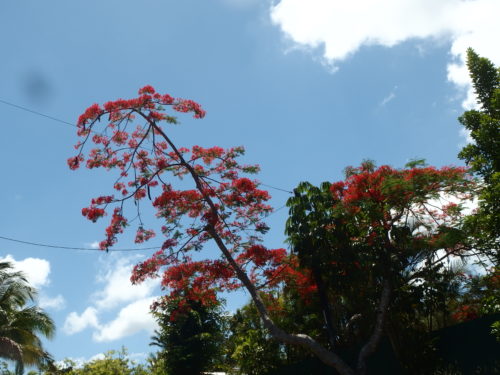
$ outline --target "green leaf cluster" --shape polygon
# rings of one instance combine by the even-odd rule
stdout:
[[[234,315],[230,317],[228,326],[229,336],[225,343],[226,360],[228,373],[236,375],[266,375],[287,373],[282,370],[288,366],[293,366],[298,363],[314,359],[312,354],[298,347],[283,344],[273,339],[264,326],[255,306],[249,303],[236,311]],[[261,297],[269,308],[271,316],[278,326],[290,332],[305,332],[314,337],[321,338],[323,331],[323,322],[320,315],[318,315],[317,299],[313,296],[311,301],[304,302],[292,285],[268,294],[261,293]],[[327,341],[326,337],[322,337],[322,341]]]
[[[131,360],[129,359],[127,350],[123,347],[120,351],[111,350],[104,353],[104,358],[98,358],[88,362],[79,368],[74,361],[66,360],[60,372],[69,375],[116,375],[120,374],[127,375],[147,375],[151,373],[142,365],[136,364]]]
[[[152,344],[161,348],[157,356],[158,359],[164,367],[164,374],[169,375],[181,374],[188,375],[199,375],[206,371],[217,369],[221,364],[221,349],[224,336],[224,319],[218,306],[206,306],[198,301],[187,300],[180,306],[180,301],[170,301],[163,311],[157,313],[156,317],[160,327],[153,338]]]
[[[489,59],[480,56],[471,49],[467,50],[467,64],[477,98],[479,108],[467,111],[459,118],[460,122],[470,134],[473,142],[465,146],[458,156],[465,161],[472,171],[482,178],[483,185],[479,195],[479,209],[477,214],[471,216],[468,221],[469,228],[476,241],[476,247],[491,251],[498,261],[498,250],[500,246],[500,117],[500,67],[496,67]]]

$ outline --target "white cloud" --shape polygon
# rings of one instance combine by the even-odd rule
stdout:
[[[0,261],[7,261],[13,264],[15,270],[20,271],[24,273],[30,285],[36,288],[40,288],[49,284],[50,264],[47,260],[39,258],[26,258],[20,261],[15,260],[10,254],[5,257],[0,259]]]
[[[89,360],[85,362],[89,362],[93,361],[98,360],[103,360],[105,358],[105,354],[103,353],[100,353],[96,354],[89,358]]]
[[[383,107],[384,106],[394,99],[396,97],[396,93],[397,87],[396,85],[391,92],[379,103],[379,106]]]
[[[97,310],[93,307],[87,307],[81,315],[79,315],[75,312],[71,312],[67,317],[64,324],[63,329],[67,334],[74,334],[80,332],[89,327],[98,328],[100,327],[99,322],[97,315]]]
[[[103,261],[102,267],[99,271],[97,281],[103,287],[91,295],[92,305],[88,307],[80,314],[72,312],[67,316],[64,326],[64,331],[69,334],[77,333],[89,328],[93,329],[93,340],[103,342],[117,340],[144,330],[152,333],[157,325],[150,311],[150,306],[156,298],[152,295],[158,283],[154,280],[150,280],[138,285],[131,285],[130,277],[134,263],[140,258],[136,257],[127,257],[115,258],[108,255]],[[103,321],[102,315],[105,311],[106,315],[115,314],[107,323]]]
[[[90,243],[85,243],[85,246],[87,246],[93,249],[100,249],[99,245],[99,241],[95,241]]]
[[[134,302],[122,308],[114,320],[106,324],[99,327],[97,331],[93,333],[93,340],[100,342],[104,342],[116,340],[132,335],[140,331],[144,330],[151,333],[157,328],[157,324],[150,312],[150,306],[155,299],[155,297],[149,297]]]
[[[461,128],[459,134],[463,137],[465,141],[464,144],[461,144],[460,147],[462,147],[466,145],[466,144],[473,143],[475,142],[471,135],[471,133],[469,130],[465,128]]]
[[[86,361],[84,357],[76,357],[78,358],[70,357],[66,357],[65,359],[61,360],[55,362],[55,365],[58,369],[63,370],[69,368],[69,367],[74,368],[82,368]]]
[[[65,300],[63,296],[59,294],[55,297],[50,297],[42,294],[39,298],[38,304],[41,308],[46,309],[60,310],[64,308],[65,306]]]
[[[30,285],[38,289],[49,285],[50,281],[49,277],[50,273],[50,262],[45,259],[29,257],[18,261],[10,254],[5,257],[0,259],[0,261],[7,261],[13,264],[15,271],[20,271],[25,275],[27,280]],[[60,294],[54,297],[51,297],[42,292],[38,300],[38,306],[44,309],[48,308],[55,310],[62,310],[65,306],[65,298]]]
[[[497,39],[500,34],[500,23],[497,18],[500,13],[500,1],[496,0],[355,0],[348,1],[335,0],[283,0],[271,6],[271,17],[273,22],[280,27],[287,37],[296,45],[311,49],[324,46],[323,57],[331,66],[347,58],[363,46],[376,45],[390,47],[412,39],[428,39],[441,42],[447,41],[451,42],[450,55],[451,59],[448,65],[448,79],[467,94],[462,106],[469,108],[474,105],[474,98],[465,64],[465,52],[468,47],[473,47],[480,55],[490,58],[496,65],[500,64],[500,50]]]
[[[130,281],[133,265],[130,258],[122,258],[107,267],[103,275],[98,278],[98,281],[105,284],[103,289],[95,293],[94,297],[96,301],[95,304],[98,309],[110,309],[126,303],[150,296],[157,285],[156,281],[151,279],[137,285],[132,285]]]

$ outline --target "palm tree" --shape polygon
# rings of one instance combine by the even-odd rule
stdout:
[[[52,359],[49,353],[44,349],[39,335],[50,338],[54,335],[55,325],[51,318],[37,306],[31,305],[36,297],[37,291],[27,281],[23,273],[13,271],[12,263],[6,262],[0,262],[0,357],[16,362],[16,374],[22,374],[24,365],[39,366],[46,364],[52,364]]]

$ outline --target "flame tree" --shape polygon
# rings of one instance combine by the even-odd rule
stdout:
[[[269,229],[262,220],[273,210],[267,203],[270,197],[249,174],[258,173],[258,166],[240,164],[237,159],[245,152],[242,147],[229,148],[194,146],[190,148],[176,146],[168,135],[168,125],[178,123],[173,113],[190,113],[195,118],[204,118],[205,112],[196,102],[157,93],[151,86],[144,86],[135,99],[110,101],[101,106],[95,103],[81,115],[77,123],[80,140],[76,146],[78,154],[68,160],[69,168],[76,169],[84,163],[88,168],[103,168],[116,171],[115,194],[96,197],[82,211],[83,216],[94,222],[110,213],[111,219],[99,248],[106,250],[117,242],[117,237],[128,224],[131,213],[138,218],[135,243],[143,243],[157,234],[142,224],[140,205],[149,200],[162,224],[163,246],[148,259],[136,265],[131,278],[134,284],[159,275],[165,295],[153,305],[153,309],[160,309],[179,297],[205,304],[215,303],[218,292],[243,288],[248,291],[265,326],[273,337],[282,342],[307,348],[325,363],[335,368],[341,374],[366,374],[366,360],[378,343],[392,296],[392,267],[402,267],[401,258],[414,248],[427,249],[426,256],[432,258],[439,249],[446,248],[445,255],[467,251],[459,234],[461,202],[473,185],[463,168],[429,168],[416,165],[403,170],[396,170],[389,167],[352,169],[345,181],[333,184],[330,190],[336,219],[320,229],[338,234],[339,228],[348,228],[350,246],[364,269],[373,267],[377,286],[378,300],[371,335],[361,350],[356,365],[349,364],[336,353],[334,345],[325,345],[305,333],[287,333],[274,323],[260,294],[286,282],[293,282],[300,294],[321,293],[321,283],[312,267],[300,267],[298,258],[284,249],[268,249],[261,244],[261,236]],[[220,259],[192,260],[192,251],[201,250],[208,241],[214,241],[221,253]],[[454,202],[434,209],[431,202],[443,195],[458,198],[458,204]],[[404,232],[408,221],[418,223],[419,230]],[[188,177],[193,187],[188,190],[178,181]],[[126,206],[130,201],[135,204],[130,211]]]

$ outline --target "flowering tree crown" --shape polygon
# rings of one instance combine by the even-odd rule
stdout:
[[[76,169],[84,162],[89,169],[100,168],[119,171],[114,186],[115,194],[92,198],[90,205],[82,209],[82,215],[94,222],[111,212],[111,219],[99,248],[106,250],[117,242],[117,237],[129,223],[125,202],[134,201],[133,212],[138,220],[135,242],[142,243],[156,236],[155,230],[145,228],[141,217],[140,208],[144,201],[148,201],[156,211],[156,216],[162,220],[161,232],[164,237],[163,244],[150,258],[136,265],[131,279],[134,284],[149,278],[161,276],[161,285],[171,293],[166,298],[174,298],[189,292],[189,298],[207,303],[215,302],[217,291],[231,290],[240,286],[234,266],[226,259],[193,260],[189,251],[200,250],[207,241],[214,238],[223,243],[238,266],[249,274],[252,281],[264,289],[280,283],[287,274],[299,275],[287,261],[287,252],[283,249],[268,249],[259,244],[260,236],[269,229],[262,219],[273,210],[267,203],[270,197],[267,191],[259,189],[259,182],[246,176],[260,171],[258,165],[241,165],[237,159],[245,153],[243,147],[224,149],[217,146],[206,148],[196,145],[189,148],[176,146],[168,136],[167,125],[178,123],[172,112],[191,113],[196,120],[205,117],[205,111],[196,102],[157,93],[150,85],[140,89],[137,99],[109,101],[102,106],[94,104],[81,115],[77,124],[81,141],[76,144],[77,155],[68,159],[70,169]],[[185,176],[192,177],[193,187],[187,190],[180,181]],[[302,277],[304,284],[307,278]]]

